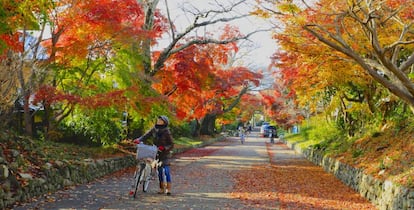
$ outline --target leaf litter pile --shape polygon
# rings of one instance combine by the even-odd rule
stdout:
[[[243,171],[239,171],[234,173],[235,184],[235,188],[232,196],[239,199],[244,203],[254,208],[273,209],[271,208],[291,209],[377,209],[374,205],[360,196],[357,192],[346,186],[332,175],[324,172],[322,168],[314,165],[309,161],[302,159],[294,159],[276,160],[270,157],[270,164],[253,166],[249,172]],[[270,143],[268,149],[269,157],[273,156],[272,152]],[[285,146],[280,144],[277,146]]]

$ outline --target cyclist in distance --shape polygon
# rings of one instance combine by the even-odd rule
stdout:
[[[167,116],[158,116],[155,126],[148,131],[140,137],[134,140],[134,143],[139,144],[141,141],[144,142],[151,137],[153,140],[153,144],[158,147],[158,158],[160,162],[161,160],[161,165],[158,169],[158,174],[160,189],[159,194],[167,193],[167,195],[171,195],[171,185],[170,162],[169,160],[170,156],[170,152],[173,148],[173,139],[170,131],[168,127],[169,123],[169,120]]]

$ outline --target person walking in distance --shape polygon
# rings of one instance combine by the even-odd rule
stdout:
[[[160,189],[159,194],[164,194],[171,195],[171,185],[170,162],[170,153],[173,148],[174,144],[173,142],[173,138],[170,131],[168,127],[169,123],[169,120],[167,116],[158,116],[155,126],[148,131],[140,137],[134,140],[134,143],[139,144],[141,141],[144,142],[151,137],[153,140],[153,144],[158,147],[158,158],[160,162],[161,160],[161,165],[158,169],[158,174]]]
[[[239,129],[239,134],[241,142],[241,144],[244,144],[246,132],[244,127],[242,126],[240,126]]]
[[[279,137],[277,136],[277,132],[276,128],[271,128],[270,131],[270,135],[269,133],[270,138],[270,142],[274,144],[275,143],[274,138],[275,138]]]
[[[275,133],[274,129],[271,129],[270,132],[269,137],[270,135],[270,143],[274,144],[275,143],[274,139],[275,135]]]

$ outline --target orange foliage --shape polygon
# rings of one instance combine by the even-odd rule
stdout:
[[[304,118],[301,111],[298,106],[296,99],[296,94],[297,88],[296,84],[303,86],[307,81],[304,77],[300,77],[299,69],[300,64],[291,62],[298,59],[296,54],[284,53],[280,52],[273,55],[273,63],[268,67],[278,69],[273,75],[275,79],[272,90],[261,91],[261,96],[262,96],[266,114],[281,127],[288,129],[294,125],[300,123]]]
[[[115,90],[103,93],[99,93],[92,96],[82,96],[63,92],[56,89],[55,87],[47,85],[43,85],[38,90],[35,95],[34,103],[42,102],[44,104],[50,105],[54,103],[63,102],[74,105],[79,105],[85,108],[92,109],[100,108],[105,107],[117,106],[123,108],[127,101],[125,95],[125,90]]]
[[[7,50],[11,50],[17,52],[22,52],[23,50],[23,43],[19,41],[19,36],[22,34],[17,32],[11,35],[7,34],[0,34],[0,40],[4,42],[7,48],[2,51],[4,52],[0,52],[0,56],[5,54]]]
[[[205,45],[194,45],[172,55],[165,65],[165,69],[157,74],[156,77],[159,81],[154,87],[163,94],[167,94],[171,103],[175,105],[175,111],[177,116],[181,119],[187,119],[202,118],[208,113],[216,113],[220,114],[225,106],[223,99],[228,99],[235,96],[240,92],[241,88],[251,82],[258,85],[260,75],[252,72],[248,69],[244,67],[237,67],[223,68],[227,63],[227,53],[237,51],[237,47],[233,43],[224,45],[211,44]]]
[[[262,99],[259,95],[255,94],[249,94],[249,93],[242,96],[240,104],[238,107],[239,107],[240,113],[238,113],[241,122],[248,122],[256,111],[261,108],[262,104]],[[223,124],[233,123],[233,121],[228,122],[224,121]]]
[[[160,36],[165,30],[165,18],[158,16],[155,20],[155,25],[153,31],[146,31],[142,29],[145,20],[143,10],[137,1],[131,0],[122,1],[118,0],[99,0],[97,1],[76,1],[76,4],[67,4],[67,2],[58,2],[63,5],[67,8],[59,12],[54,34],[59,34],[58,41],[55,46],[58,51],[57,56],[61,59],[65,60],[66,56],[85,58],[91,50],[98,54],[105,53],[114,42],[128,46],[139,40],[146,39],[154,39]],[[52,47],[51,39],[43,44],[47,47]]]

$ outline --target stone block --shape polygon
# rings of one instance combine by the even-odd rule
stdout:
[[[5,165],[0,165],[0,180],[4,180],[8,178],[9,174],[9,168]]]

